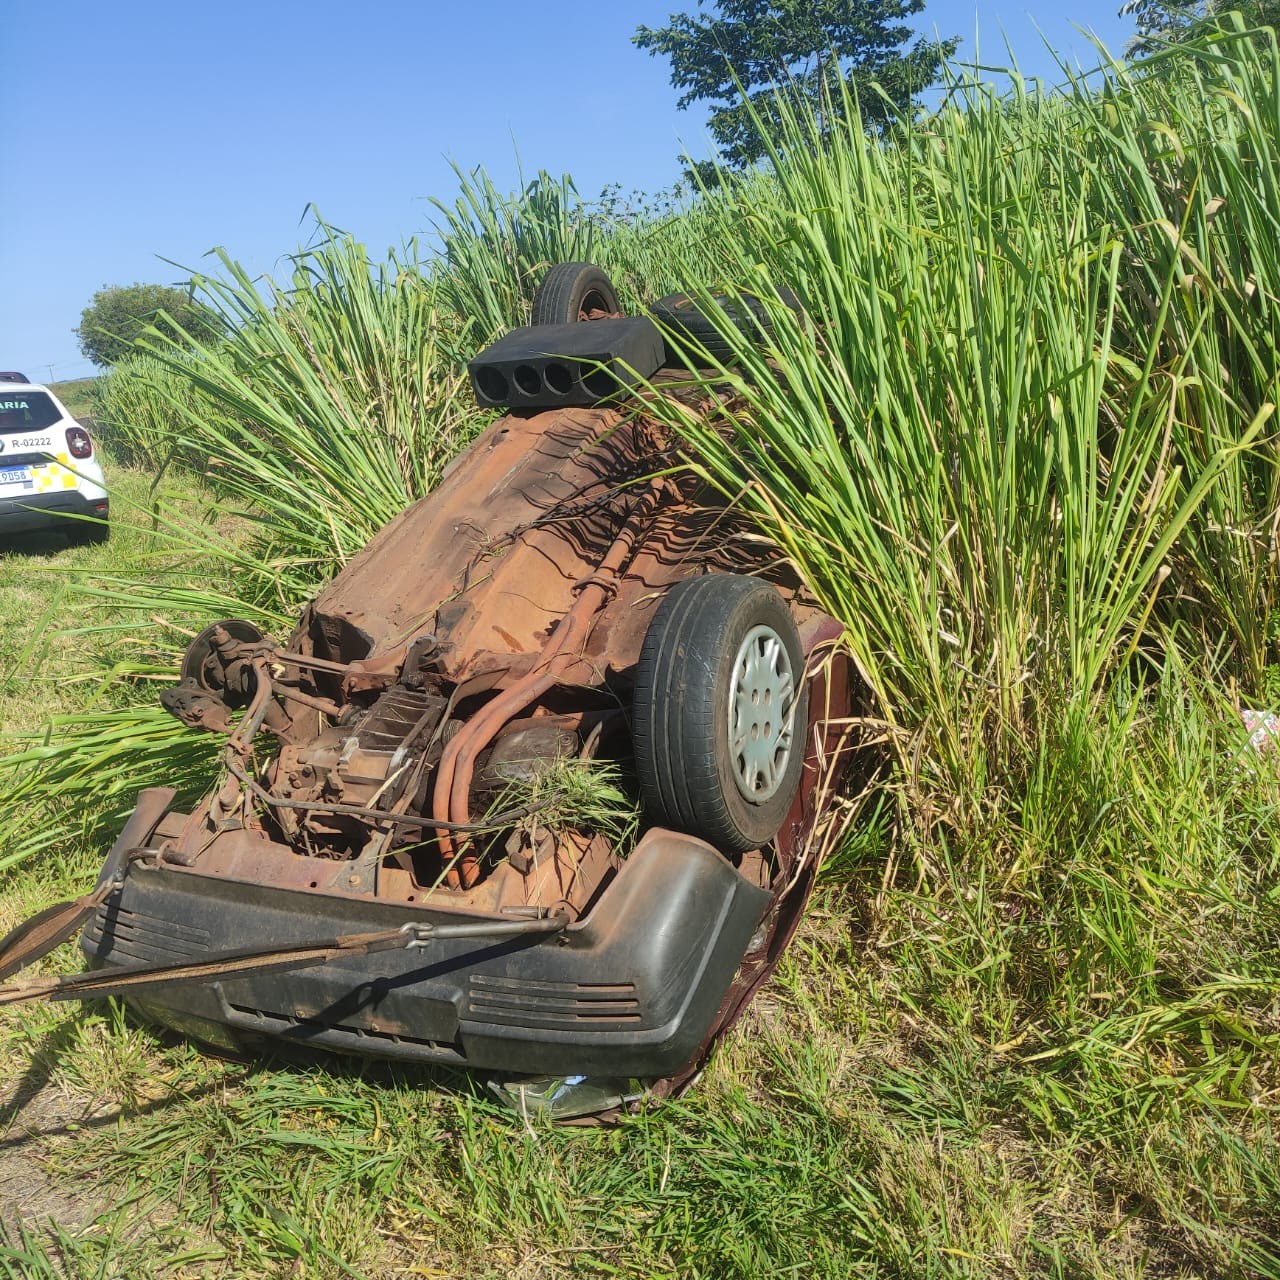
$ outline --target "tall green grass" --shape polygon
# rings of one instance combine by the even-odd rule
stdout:
[[[174,403],[182,403],[184,419],[205,421],[214,417],[215,407],[192,383],[187,369],[175,373],[173,366],[140,350],[117,364],[99,380],[95,392],[94,419],[97,439],[113,460],[161,475],[174,464],[200,474],[206,467],[207,455],[180,433],[174,432]]]
[[[208,476],[220,491],[238,501],[257,523],[261,538],[326,575],[362,546],[374,531],[432,488],[442,468],[474,431],[475,413],[443,344],[450,324],[434,286],[426,280],[411,252],[374,263],[360,243],[319,224],[319,242],[294,254],[287,282],[256,281],[225,252],[220,252],[224,275],[195,277],[194,288],[228,331],[227,339],[191,360],[183,347],[153,333],[148,348],[178,382],[185,380],[203,402],[174,393],[171,380],[161,380],[156,388],[170,415],[164,437],[205,453]]]
[[[439,286],[459,326],[459,353],[465,358],[511,327],[528,323],[529,308],[540,279],[550,265],[561,262],[593,260],[599,240],[597,227],[568,174],[558,179],[542,170],[515,195],[501,192],[482,168],[469,173],[454,165],[460,193],[452,204],[433,200],[440,219],[435,229],[440,241]]]
[[[751,175],[752,211],[733,244],[732,279],[765,303],[773,338],[762,350],[699,290],[735,350],[700,381],[732,391],[719,416],[697,419],[671,400],[666,416],[687,441],[692,464],[751,513],[842,623],[894,752],[898,822],[874,896],[857,917],[874,949],[854,952],[895,1012],[930,1043],[884,1089],[907,1121],[976,1137],[998,1113],[1047,1151],[1070,1151],[1077,1194],[1093,1183],[1085,1149],[1103,1161],[1103,1179],[1182,1240],[1204,1274],[1276,1275],[1276,1181],[1250,1151],[1269,1148],[1267,1116],[1276,1091],[1280,870],[1275,759],[1246,749],[1238,709],[1274,693],[1277,487],[1274,235],[1280,126],[1276,48],[1235,27],[1134,67],[1108,65],[1099,82],[1072,81],[1061,95],[956,82],[938,114],[873,146],[854,129],[828,143],[783,103],[784,133],[763,177]],[[1034,1268],[1050,1275],[1091,1269],[1079,1237]],[[777,296],[783,285],[803,301],[799,319]],[[975,1228],[976,1208],[955,1207],[957,1220]]]
[[[1265,670],[1279,658],[1273,617],[1277,588],[1274,520],[1280,494],[1273,427],[1249,450],[1236,449],[1243,425],[1274,405],[1277,366],[1280,208],[1280,105],[1274,30],[1242,34],[1238,18],[1185,55],[1170,50],[1145,62],[1141,75],[1126,71],[1095,102],[1099,144],[1082,157],[1076,180],[1095,215],[1125,229],[1121,323],[1127,345],[1149,330],[1153,305],[1174,283],[1154,367],[1171,400],[1170,445],[1186,476],[1198,476],[1221,449],[1234,450],[1224,474],[1199,503],[1170,560],[1179,603],[1211,641],[1228,636],[1242,678],[1254,693],[1261,692]]]
[[[727,283],[735,266],[732,247],[751,208],[750,196],[737,188],[705,193],[698,200],[670,192],[651,199],[609,193],[595,201],[584,200],[568,175],[556,179],[543,170],[517,193],[502,193],[483,168],[467,173],[455,166],[460,193],[452,203],[433,200],[438,215],[433,227],[440,251],[430,274],[455,321],[455,353],[463,361],[510,327],[527,324],[534,294],[547,268],[562,261],[596,261],[609,272],[625,310],[637,313],[661,297],[701,284],[713,288]]]
[[[844,622],[853,651],[893,735],[914,812],[962,817],[1018,794],[1046,719],[1092,714],[1119,669],[1166,644],[1170,620],[1192,621],[1211,652],[1227,632],[1240,673],[1254,687],[1271,656],[1256,628],[1269,625],[1276,458],[1272,438],[1275,391],[1269,307],[1253,313],[1221,281],[1212,246],[1240,237],[1204,209],[1213,200],[1250,205],[1225,179],[1170,189],[1153,180],[1171,132],[1151,119],[1169,97],[1218,105],[1179,123],[1204,170],[1238,151],[1246,129],[1255,152],[1275,155],[1279,119],[1268,70],[1243,42],[1235,74],[1220,74],[1221,45],[1182,54],[1172,84],[1159,63],[1135,73],[1114,67],[1102,90],[1047,97],[1017,81],[1007,96],[986,85],[956,83],[940,113],[878,147],[848,125],[831,140],[783,101],[783,133],[766,182],[751,178],[752,212],[732,246],[734,281],[766,304],[774,336],[767,348],[737,332],[704,291],[735,349],[732,362],[702,361],[737,394],[717,417],[696,419],[672,401],[668,409],[701,468],[787,550],[827,608]],[[798,320],[775,292],[783,284],[798,293],[806,314]],[[1224,613],[1238,609],[1256,620],[1227,626]],[[1180,611],[1176,592],[1206,597]]]

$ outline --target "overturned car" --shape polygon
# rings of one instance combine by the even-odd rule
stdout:
[[[180,684],[162,699],[187,725],[227,735],[222,778],[190,813],[176,810],[170,791],[146,791],[106,865],[81,944],[106,984],[155,1020],[215,1045],[249,1051],[273,1041],[487,1071],[560,1101],[565,1114],[615,1103],[654,1081],[660,1093],[681,1087],[771,970],[807,899],[839,758],[849,687],[836,623],[808,601],[781,557],[681,466],[670,437],[623,388],[636,379],[661,383],[669,353],[656,329],[636,346],[645,318],[620,319],[608,280],[584,263],[554,268],[535,302],[535,320],[471,366],[481,402],[515,405],[455,460],[435,491],[394,520],[313,599],[283,645],[234,619],[210,626],[188,648]],[[558,801],[557,777],[607,767],[640,815],[627,832],[601,828]],[[578,1103],[563,1083],[606,1086]]]

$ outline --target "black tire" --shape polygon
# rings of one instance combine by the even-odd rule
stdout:
[[[540,282],[531,306],[531,324],[536,326],[578,322],[593,311],[616,312],[620,310],[616,291],[607,274],[595,264],[584,262],[570,262],[553,265]]]
[[[723,331],[723,321],[703,312],[697,300],[686,294],[673,294],[662,298],[650,308],[651,315],[661,328],[672,331],[679,344],[688,343],[705,349],[709,356],[723,364],[734,360],[734,351]],[[772,328],[763,305],[758,297],[749,294],[733,295],[715,295],[715,301],[724,311],[733,325],[760,347],[772,340]],[[666,346],[666,363],[672,367],[697,367],[695,355],[681,351],[667,341]],[[800,309],[798,297],[790,290],[782,287],[777,294],[787,306],[798,313]]]
[[[786,602],[771,584],[740,575],[712,575],[679,582],[668,591],[648,629],[638,664],[633,705],[633,736],[638,780],[648,814],[655,822],[701,838],[731,855],[766,844],[777,834],[793,801],[802,773],[807,729],[808,695],[800,638]],[[743,743],[773,737],[780,744],[771,748],[766,740],[754,751],[768,755],[776,778],[750,777],[751,759],[731,749],[731,703],[752,687],[744,678],[752,654],[774,651],[763,642],[763,631],[780,641],[774,670],[765,678],[779,689],[780,721],[754,722],[760,736],[753,740],[742,719]],[[783,654],[790,673],[790,700],[781,694]],[[749,715],[767,716],[763,700]],[[787,747],[782,755],[781,736],[788,724]]]

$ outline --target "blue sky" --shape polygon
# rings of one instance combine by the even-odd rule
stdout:
[[[90,296],[104,284],[178,280],[184,274],[161,259],[200,269],[205,252],[221,245],[253,272],[269,272],[307,236],[306,206],[380,250],[431,230],[430,196],[453,197],[451,158],[467,169],[482,164],[505,189],[523,172],[569,172],[587,197],[615,181],[627,189],[658,190],[678,179],[680,150],[707,154],[704,111],[677,112],[667,66],[629,44],[636,25],[662,25],[672,10],[693,10],[695,0],[478,0],[455,4],[393,0],[222,0],[217,6],[134,0],[10,0],[0,3],[0,153],[5,157],[0,206],[0,368],[22,370],[41,381],[89,374],[72,332]],[[1095,54],[1077,26],[1093,30],[1118,54],[1133,31],[1116,13],[1121,0],[1086,0],[1069,10],[1038,1],[1032,10],[1006,0],[930,0],[920,28],[963,37],[961,57],[1003,66],[1007,39],[1025,73],[1057,79],[1044,41],[1091,67]]]

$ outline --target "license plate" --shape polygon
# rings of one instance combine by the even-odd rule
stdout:
[[[30,469],[26,467],[0,467],[0,484],[20,484],[25,488],[32,488],[33,481]]]

